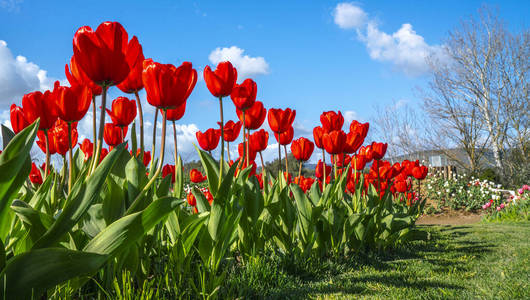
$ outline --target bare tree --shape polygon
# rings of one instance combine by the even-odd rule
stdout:
[[[391,105],[382,107],[378,105],[374,106],[376,114],[373,118],[373,128],[378,137],[389,145],[387,151],[389,157],[394,157],[406,155],[428,149],[428,145],[425,144],[424,129],[424,120],[414,107],[402,101],[394,101]]]
[[[528,124],[528,95],[528,55],[529,49],[528,28],[517,34],[510,33],[499,19],[487,9],[483,7],[480,11],[479,21],[473,18],[461,23],[461,27],[450,32],[441,54],[431,58],[430,62],[432,79],[430,83],[431,92],[429,96],[424,98],[424,105],[432,117],[437,117],[451,124],[461,143],[466,144],[471,157],[474,148],[487,141],[492,151],[496,167],[503,178],[506,173],[505,162],[507,151],[515,147],[527,157],[529,129]]]

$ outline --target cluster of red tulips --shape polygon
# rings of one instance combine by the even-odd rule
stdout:
[[[151,158],[151,152],[145,151],[142,108],[138,92],[145,88],[148,103],[156,107],[155,124],[160,110],[163,118],[160,161],[147,189],[161,172],[164,177],[171,174],[175,181],[175,165],[163,165],[166,130],[166,120],[172,121],[174,132],[176,123],[185,113],[187,100],[197,81],[197,72],[188,61],[177,67],[170,64],[162,64],[144,57],[141,45],[135,35],[131,40],[122,25],[116,22],[104,22],[94,31],[88,26],[81,27],[75,34],[73,41],[73,55],[64,70],[71,86],[61,86],[57,81],[52,91],[34,92],[24,95],[21,108],[13,103],[10,113],[13,130],[17,133],[36,120],[40,118],[37,144],[47,156],[43,167],[44,177],[48,174],[50,166],[50,155],[57,153],[63,156],[65,163],[68,152],[70,163],[70,180],[72,176],[72,149],[78,144],[77,124],[86,114],[92,102],[94,143],[87,138],[79,144],[86,162],[90,161],[89,175],[108,152],[103,146],[103,139],[110,149],[124,142],[129,126],[139,116],[140,138],[140,147],[135,155],[148,165]],[[230,166],[234,163],[230,158],[230,143],[236,141],[243,128],[243,141],[238,146],[239,157],[236,161],[239,170],[252,166],[252,175],[256,175],[263,187],[265,170],[257,176],[255,160],[258,152],[263,166],[263,152],[268,146],[269,133],[264,129],[260,129],[266,118],[278,144],[278,155],[281,162],[281,145],[285,149],[286,162],[284,175],[287,181],[291,182],[287,161],[287,147],[289,143],[294,158],[299,161],[299,169],[294,181],[306,192],[317,179],[321,187],[338,178],[347,170],[347,191],[354,192],[362,171],[368,163],[372,162],[370,170],[364,177],[364,186],[374,185],[382,195],[388,189],[394,193],[405,193],[411,198],[411,175],[419,180],[425,178],[428,170],[417,162],[390,163],[382,160],[388,144],[374,142],[362,147],[369,129],[369,123],[352,122],[347,133],[343,130],[344,120],[341,112],[327,111],[320,116],[321,125],[313,129],[314,142],[303,137],[293,140],[294,134],[293,123],[297,112],[292,109],[265,108],[262,102],[256,101],[257,85],[252,79],[245,79],[241,84],[237,83],[237,70],[229,61],[218,63],[214,71],[207,65],[203,73],[206,86],[213,96],[219,99],[220,111],[219,127],[196,133],[198,145],[204,150],[210,152],[221,144],[220,159],[221,175],[224,162],[225,142]],[[316,179],[302,176],[302,163],[309,160],[316,146],[322,150],[322,158],[315,168]],[[239,120],[225,122],[223,116],[223,101],[224,97],[231,97]],[[134,94],[135,100],[117,96],[112,102],[110,111],[106,105],[107,90],[115,85],[126,94]],[[40,169],[34,163],[30,177],[33,183],[42,183]],[[190,174],[191,181],[197,183],[208,179],[196,170]],[[99,113],[99,132],[97,124],[96,98],[101,94],[101,109]],[[175,131],[175,162],[179,159]],[[326,163],[326,153],[330,154],[330,161],[334,169]],[[113,122],[104,124],[106,112]],[[153,140],[152,155],[156,154]],[[157,136],[155,127],[152,136]]]

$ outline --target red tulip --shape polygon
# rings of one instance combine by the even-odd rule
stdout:
[[[192,169],[191,171],[190,169],[190,174],[189,174],[191,182],[196,183],[200,183],[206,180],[207,178],[206,176],[202,176],[204,175],[199,171],[196,169]]]
[[[268,145],[268,143],[269,133],[263,129],[257,131],[250,135],[248,139],[249,143],[249,148],[254,152],[260,152],[266,149]]]
[[[143,161],[142,162],[146,168],[148,166],[151,160],[151,156],[150,151],[144,151]],[[136,157],[140,157],[139,156],[141,152],[141,149],[137,149],[136,153]],[[132,157],[132,149],[130,152]]]
[[[253,105],[245,111],[245,127],[250,130],[255,130],[259,128],[263,123],[267,115],[267,110],[264,108],[263,103],[259,101],[255,101]],[[243,111],[236,108],[236,112],[239,119],[243,122]]]
[[[294,128],[291,126],[288,130],[279,134],[275,132],[274,135],[276,139],[280,145],[286,145],[290,144],[293,139],[294,135]]]
[[[12,128],[15,134],[16,134],[21,131],[26,127],[30,124],[29,123],[26,119],[23,109],[15,104],[12,104],[10,108],[10,120]]]
[[[415,178],[419,180],[423,180],[427,176],[428,172],[428,168],[425,166],[417,166],[412,169],[412,174]]]
[[[350,125],[350,132],[356,132],[361,136],[363,140],[366,138],[369,128],[369,123],[359,123],[359,122],[355,120],[354,119]]]
[[[36,143],[43,152],[44,153],[46,153],[46,150],[45,137],[48,136],[49,144],[49,151],[50,155],[57,153],[55,146],[54,140],[55,136],[51,134],[51,130],[46,131],[46,135],[45,135],[44,131],[39,130],[37,134],[38,139]]]
[[[256,157],[257,153],[258,152],[254,151],[252,147],[251,148],[249,143],[249,161],[254,161]],[[243,150],[245,149],[244,146],[246,146],[242,143],[239,143],[238,148],[239,157],[242,159],[244,156],[245,151]]]
[[[89,78],[98,85],[115,85],[121,83],[129,74],[130,68],[127,62],[128,34],[120,23],[116,22],[104,22],[99,25],[95,32],[89,26],[84,26],[78,29],[74,36],[73,45],[73,49],[76,62],[86,75]]]
[[[237,71],[229,61],[228,61],[218,63],[216,70],[212,71],[210,67],[206,66],[203,73],[204,79],[206,83],[208,90],[216,97],[225,97],[230,95],[237,80]]]
[[[197,73],[190,62],[185,62],[177,68],[170,64],[162,64],[154,62],[151,58],[143,61],[143,67],[142,78],[147,95],[147,99],[150,104],[159,108],[176,108],[183,104],[187,99],[195,86],[197,79]]]
[[[373,153],[373,159],[379,160],[383,158],[386,152],[388,144],[386,143],[378,143],[374,142],[371,144],[371,148]]]
[[[232,142],[236,140],[239,135],[241,128],[242,124],[241,121],[235,122],[231,120],[224,124],[224,140],[228,142]],[[221,122],[218,122],[219,126],[221,126]]]
[[[399,181],[395,181],[393,185],[394,189],[397,191],[395,192],[403,193],[407,192],[410,188],[406,181],[401,181],[401,180]]]
[[[331,156],[331,160],[332,164],[336,164],[338,168],[339,167],[345,167],[349,165],[351,161],[352,157],[345,153],[341,153]]]
[[[218,146],[220,138],[220,129],[215,129],[211,128],[202,133],[201,131],[197,131],[196,133],[196,137],[200,147],[204,150],[206,151],[210,151],[214,149]]]
[[[49,134],[53,136],[54,147],[57,153],[63,156],[67,153],[70,147],[68,141],[69,141],[68,132],[68,124],[64,121],[59,118],[51,129]],[[73,149],[77,143],[78,136],[77,127],[77,122],[73,122],[71,126],[72,135],[71,140],[71,145]]]
[[[270,127],[273,132],[277,133],[281,133],[287,131],[292,125],[294,121],[296,114],[296,110],[292,110],[288,108],[284,110],[271,108],[268,113],[268,122]]]
[[[32,183],[37,184],[39,185],[43,183],[43,180],[42,175],[40,170],[36,165],[35,163],[32,163],[31,171],[29,175],[29,178]]]
[[[109,152],[108,149],[104,148],[103,147],[100,155],[100,160],[99,162],[103,161],[103,159],[107,156]]]
[[[293,141],[291,145],[291,151],[294,157],[299,161],[305,161],[309,160],[313,152],[314,148],[314,143],[309,140],[309,139],[302,137],[298,139]]]
[[[322,180],[324,173],[324,165],[325,167],[325,173],[327,178],[331,172],[331,166],[328,165],[323,163],[322,160],[319,160],[316,166],[315,171],[315,177],[321,180]]]
[[[81,70],[77,64],[74,56],[72,56],[70,62],[70,70],[67,63],[65,66],[65,74],[70,85],[71,86],[78,85],[87,86],[91,91],[93,95],[102,95],[102,87],[93,82],[90,78],[87,77],[85,73]]]
[[[237,109],[241,110],[245,110],[251,107],[254,103],[256,99],[257,91],[257,86],[255,82],[251,79],[245,79],[242,84],[235,84],[235,85],[230,96],[233,102]]]
[[[126,125],[125,127],[120,127],[111,123],[106,123],[104,127],[104,139],[107,144],[112,147],[114,147],[122,143],[127,133],[128,128]]]
[[[187,202],[190,206],[195,207],[196,205],[196,199],[193,194],[194,193],[189,192],[187,195]]]
[[[81,85],[74,85],[70,87],[56,85],[53,92],[56,98],[57,110],[59,118],[67,122],[71,122],[80,121],[86,114],[90,106],[92,99],[92,93],[89,87]]]
[[[142,74],[144,57],[142,47],[138,41],[137,37],[133,35],[133,38],[129,41],[127,49],[126,58],[128,64],[130,69],[128,76],[119,84],[117,86],[122,92],[127,93],[133,93],[138,91],[143,88]]]
[[[112,110],[106,109],[107,112],[111,118],[114,125],[121,127],[127,126],[131,124],[135,118],[137,113],[136,100],[131,100],[125,97],[119,97],[114,99],[112,103]]]
[[[84,154],[85,156],[85,161],[86,161],[91,158],[93,154],[94,146],[92,142],[88,139],[86,137],[80,145],[79,143],[80,148]]]
[[[324,130],[319,126],[318,126],[313,129],[313,134],[314,140],[316,147],[322,149],[323,147],[322,140],[322,136],[324,132]]]
[[[360,155],[356,155],[352,156],[351,161],[351,165],[354,169],[359,170],[363,170],[367,162],[366,156],[358,154]]]
[[[349,132],[346,137],[346,141],[344,149],[344,152],[347,153],[352,154],[356,152],[360,147],[364,141],[364,139],[359,133],[355,132]]]
[[[187,104],[186,100],[185,102],[176,108],[172,109],[167,109],[167,120],[172,121],[176,121],[180,120],[183,116],[185,112],[186,108],[186,102]]]
[[[329,111],[321,114],[320,119],[324,132],[328,133],[332,131],[337,131],[341,130],[344,122],[344,119],[340,111],[337,113],[333,111]]]
[[[54,96],[50,91],[46,91],[44,94],[38,91],[27,94],[25,94],[22,99],[22,105],[25,116],[29,124],[33,123],[36,119],[40,118],[39,130],[46,130],[52,128],[56,121],[58,117],[56,104],[56,100]]]
[[[373,152],[370,144],[366,146],[362,146],[359,150],[359,155],[363,155],[366,160],[366,162],[369,162],[373,160]]]
[[[295,181],[294,179],[295,184],[298,184],[305,194],[311,187],[315,181],[315,179],[308,177],[301,176],[299,177],[295,177]]]
[[[340,131],[336,130],[337,131],[332,131],[329,133],[324,133],[322,137],[322,140],[324,148],[329,154],[339,154],[343,152],[344,147],[346,140],[346,134],[341,129]]]
[[[206,196],[205,197],[210,205],[211,206],[214,200],[213,196],[209,190],[209,189],[205,188],[207,189],[202,193]]]
[[[171,180],[173,184],[175,181],[175,166],[173,165],[167,164],[163,166],[162,171],[162,177],[165,178],[166,176],[171,175],[172,180]]]

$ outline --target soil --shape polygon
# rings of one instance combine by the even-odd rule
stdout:
[[[439,214],[429,215],[422,215],[416,222],[416,224],[421,225],[460,225],[471,224],[476,223],[480,221],[483,215],[479,213],[474,213],[463,211],[446,211]]]

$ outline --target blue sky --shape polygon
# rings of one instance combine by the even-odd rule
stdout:
[[[266,107],[291,107],[297,110],[297,134],[302,135],[315,126],[322,111],[339,109],[351,119],[370,120],[374,113],[374,105],[388,105],[398,101],[414,104],[421,101],[413,90],[426,84],[425,69],[422,54],[426,51],[437,51],[449,31],[485,4],[498,9],[501,17],[514,29],[524,26],[530,7],[530,1],[362,1],[354,2],[320,1],[93,1],[32,1],[0,0],[0,40],[4,41],[0,48],[0,69],[18,67],[26,75],[8,78],[13,71],[0,74],[0,121],[6,124],[7,110],[11,103],[21,104],[20,94],[47,87],[55,79],[64,80],[64,66],[72,56],[72,37],[79,26],[88,25],[95,29],[100,22],[109,20],[121,22],[131,36],[136,34],[143,47],[145,56],[164,63],[179,64],[183,61],[191,61],[199,72],[208,64],[213,65],[212,56],[234,59],[258,85],[258,100],[263,101]],[[214,127],[218,118],[217,101],[209,94],[203,81],[199,81],[189,100],[186,115],[179,123],[183,125],[180,138],[191,141],[193,130]],[[226,119],[236,119],[231,101],[226,101]],[[121,95],[115,87],[110,97]]]

